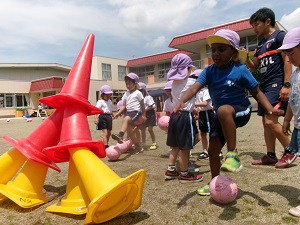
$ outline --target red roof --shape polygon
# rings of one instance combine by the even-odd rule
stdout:
[[[175,37],[173,39],[169,45],[169,47],[173,47],[178,45],[187,43],[197,41],[204,39],[205,39],[210,35],[212,35],[217,31],[221,29],[229,29],[237,32],[242,30],[251,29],[252,27],[249,22],[249,18],[233,22],[226,24],[206,29],[191,33]]]
[[[172,57],[179,53],[183,53],[189,55],[193,53],[191,53],[186,51],[178,50],[174,50],[176,51],[172,51],[158,54],[144,57],[139,58],[130,60],[128,60],[127,65],[127,67],[130,67],[143,64],[151,63],[165,60],[170,59],[174,58]]]
[[[57,90],[63,89],[62,88],[64,84],[64,79],[66,78],[60,77],[48,77],[50,78],[45,78],[37,80],[32,81],[31,83],[30,92],[41,92]]]

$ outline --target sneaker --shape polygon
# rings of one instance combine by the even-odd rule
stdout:
[[[185,176],[184,176],[180,173],[178,177],[180,183],[192,183],[199,182],[203,180],[203,177],[201,175],[197,175],[190,172],[187,172],[189,173]]]
[[[204,151],[200,153],[197,159],[198,161],[202,160],[209,159],[209,156],[207,151]]]
[[[227,152],[226,157],[224,162],[221,166],[221,170],[225,171],[236,172],[240,171],[242,169],[242,165],[239,158],[235,152]]]
[[[178,178],[178,177],[180,173],[176,170],[173,171],[167,170],[165,172],[165,180],[170,180]]]
[[[204,186],[198,189],[197,188],[197,193],[202,196],[209,196],[210,195],[210,191],[209,184],[208,184]]]
[[[219,155],[220,160],[221,162],[224,158],[223,153],[222,155],[222,151]]]
[[[296,154],[297,153],[291,153],[293,154],[288,153],[284,153],[281,159],[275,164],[275,168],[286,168],[290,166],[298,157]]]
[[[198,172],[199,172],[199,168],[196,168],[190,160],[188,163],[188,170],[193,173]]]
[[[273,158],[270,157],[266,154],[260,159],[252,161],[252,165],[273,165],[277,163],[278,161],[277,157]]]
[[[132,154],[138,154],[143,152],[144,150],[145,149],[141,146],[137,147],[137,145],[134,150],[133,149]]]
[[[172,149],[169,149],[164,155],[165,157],[169,157],[170,155],[170,151],[171,153]]]
[[[156,150],[157,149],[157,145],[158,144],[154,143],[150,146],[150,150]]]
[[[116,140],[119,144],[122,144],[124,139],[120,134],[112,134],[111,137],[112,135],[112,139]]]

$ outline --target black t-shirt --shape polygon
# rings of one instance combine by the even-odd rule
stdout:
[[[284,62],[280,52],[278,54],[277,49],[282,46],[282,43],[286,32],[277,30],[271,34],[267,39],[264,39],[259,42],[255,56],[259,59],[260,65],[261,78],[260,87],[262,91],[267,91],[271,88],[281,88],[283,84],[284,78]]]

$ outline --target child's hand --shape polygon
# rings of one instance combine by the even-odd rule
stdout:
[[[291,133],[290,126],[290,122],[288,121],[284,121],[282,127],[283,133],[287,135],[290,135]]]
[[[95,123],[96,125],[99,123],[98,119],[95,119],[94,121],[94,125]]]
[[[116,114],[112,116],[113,119],[117,119],[119,116],[120,115]]]
[[[183,108],[184,104],[184,102],[180,101],[174,106],[173,112],[175,113],[179,110]]]

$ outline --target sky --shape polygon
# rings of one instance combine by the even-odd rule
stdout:
[[[275,12],[277,20],[288,30],[295,27],[300,27],[300,0],[274,0],[270,1],[254,0],[25,0],[2,0],[0,10],[0,63],[56,63],[69,66],[73,65],[89,33],[95,34],[94,55],[123,59],[132,59],[174,50],[168,46],[174,37],[223,24],[247,18],[260,8],[269,7]]]

